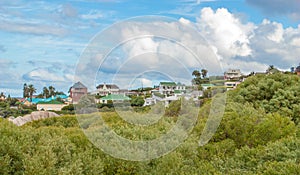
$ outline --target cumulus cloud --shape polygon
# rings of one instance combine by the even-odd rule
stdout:
[[[151,71],[163,73],[176,80],[185,80],[185,83],[190,83],[192,69],[207,68],[211,73],[216,72],[221,73],[222,71],[218,60],[210,47],[205,40],[199,34],[195,27],[186,19],[181,19],[177,21],[170,21],[170,19],[160,19],[149,17],[149,19],[135,19],[116,24],[96,37],[87,48],[82,57],[77,68],[76,79],[77,75],[81,76],[81,81],[88,85],[96,81],[115,77],[125,87],[136,75],[142,74],[146,71]],[[150,77],[149,81],[158,77]],[[97,78],[94,76],[97,71]]]
[[[226,9],[222,8],[215,11],[208,7],[202,9],[200,15],[197,19],[197,25],[201,34],[205,37],[212,46],[215,52],[220,58],[225,69],[230,68],[240,68],[246,72],[253,71],[261,71],[268,65],[276,65],[282,69],[287,69],[298,62],[300,53],[300,27],[296,28],[284,28],[282,24],[277,22],[273,22],[266,19],[259,24],[254,24],[250,22],[242,23],[238,16],[236,16]]]
[[[254,27],[253,23],[242,24],[240,20],[232,14],[225,8],[218,9],[214,12],[211,8],[204,8],[201,10],[201,14],[199,18],[197,18],[197,22],[200,32],[209,40],[211,44],[218,48],[218,54],[223,57],[246,56],[250,55],[252,51],[249,45],[249,38],[252,34],[252,31]]]
[[[23,80],[27,81],[44,82],[60,82],[69,83],[73,81],[74,75],[73,67],[64,63],[59,62],[41,61],[37,61],[28,61],[27,63],[37,68],[34,69],[22,75]],[[44,67],[41,67],[41,65],[44,65]],[[45,67],[45,65],[48,65],[48,66]]]

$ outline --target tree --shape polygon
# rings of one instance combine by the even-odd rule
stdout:
[[[42,94],[44,98],[48,98],[49,96],[49,91],[47,87],[44,87],[43,89],[43,93]]]
[[[208,71],[206,69],[202,69],[201,72],[201,74],[198,70],[194,70],[192,73],[193,76],[195,77],[192,81],[193,84],[195,85],[199,85],[207,83],[209,83],[209,78],[208,80],[207,75]]]
[[[137,97],[135,97],[131,99],[131,106],[143,106],[144,102],[145,102],[143,97],[139,96]]]
[[[25,83],[24,82],[23,89],[23,98],[28,98],[29,97],[29,93],[27,84]]]
[[[31,101],[32,101],[32,97],[35,92],[36,94],[36,89],[31,83],[29,86],[28,84],[28,89],[30,100]]]
[[[207,76],[208,71],[206,69],[202,69],[201,72],[203,78],[206,78]]]
[[[1,99],[2,97],[5,98],[6,97],[3,92],[1,92],[0,97]]]
[[[49,86],[48,90],[49,88],[49,94],[50,98],[51,96],[55,96],[56,95],[55,92],[55,88],[53,86]]]
[[[201,75],[199,71],[198,70],[194,70],[192,73],[192,75],[196,77],[197,78],[199,78]]]

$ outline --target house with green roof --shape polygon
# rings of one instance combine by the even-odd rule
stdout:
[[[41,101],[37,102],[37,110],[50,111],[61,111],[62,108],[68,105],[66,104],[56,100],[52,100],[50,101]]]
[[[119,94],[110,94],[104,97],[100,98],[100,103],[106,104],[109,102],[107,101],[112,101],[114,103],[121,103],[125,101],[130,101],[131,99],[131,98],[125,95]]]

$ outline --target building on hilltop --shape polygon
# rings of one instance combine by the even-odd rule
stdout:
[[[107,84],[103,83],[105,84],[101,84],[96,87],[97,89],[97,94],[101,96],[104,96],[110,94],[120,94],[120,90],[118,86],[114,84]]]
[[[158,89],[159,93],[165,95],[169,95],[174,94],[175,90],[178,94],[179,90],[180,92],[184,92],[186,89],[185,85],[180,83],[176,84],[175,82],[160,82]]]
[[[87,95],[87,91],[88,91],[86,86],[81,83],[82,82],[79,82],[75,83],[72,87],[71,86],[69,91],[70,93],[70,97],[72,98],[72,102],[73,104],[77,104],[82,96]]]
[[[234,80],[239,79],[242,75],[241,71],[239,70],[241,69],[227,69],[229,70],[225,72],[224,75],[224,79],[227,80]]]

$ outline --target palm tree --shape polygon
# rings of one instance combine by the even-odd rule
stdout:
[[[202,69],[201,72],[203,78],[206,78],[208,71],[206,69]]]
[[[192,73],[192,75],[196,77],[197,78],[199,78],[201,75],[199,71],[198,70],[194,70]]]
[[[55,95],[55,88],[53,86],[49,86],[48,90],[49,88],[49,95],[50,97]]]
[[[44,87],[43,90],[43,94],[44,98],[48,98],[49,96],[49,91],[47,87]]]
[[[27,84],[25,83],[24,82],[23,89],[23,98],[29,97],[29,93]]]
[[[36,90],[32,84],[31,84],[29,85],[28,86],[28,90],[30,98],[30,101],[32,101],[32,97],[35,92],[36,94]]]

